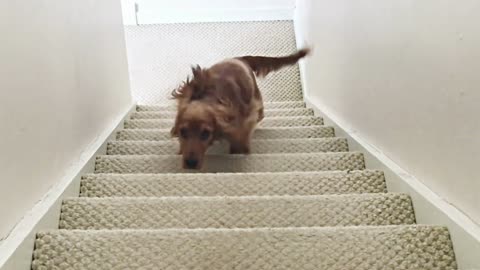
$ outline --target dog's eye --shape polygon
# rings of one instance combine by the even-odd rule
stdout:
[[[208,140],[210,136],[210,131],[206,130],[203,130],[200,135],[200,139],[203,140]]]
[[[185,139],[188,137],[187,130],[186,128],[182,128],[181,130],[180,128],[180,136]]]

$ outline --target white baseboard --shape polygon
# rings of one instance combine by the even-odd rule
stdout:
[[[138,24],[156,24],[179,23],[190,23],[213,22],[225,22],[248,21],[261,21],[284,20],[292,20],[294,9],[286,8],[257,8],[229,9],[225,8],[191,9],[182,9],[142,10],[140,7],[136,15]]]
[[[30,270],[36,232],[40,230],[53,229],[57,229],[58,227],[61,203],[64,198],[71,197],[78,197],[81,176],[94,171],[95,161],[96,155],[106,154],[106,145],[109,140],[113,139],[117,131],[123,128],[123,122],[134,111],[135,105],[128,107],[124,112],[107,127],[103,133],[98,136],[96,141],[85,150],[80,158],[79,166],[70,170],[56,185],[52,187],[42,199],[26,214],[5,239],[0,242],[0,270]]]
[[[417,223],[422,224],[434,224],[448,226],[453,243],[459,269],[480,269],[480,227],[463,213],[443,199],[417,179],[402,168],[392,160],[385,155],[371,143],[362,138],[348,123],[342,121],[332,113],[325,109],[320,101],[311,98],[306,95],[305,99],[307,106],[313,109],[316,115],[323,117],[326,125],[334,126],[337,136],[344,137],[348,139],[349,146],[352,151],[364,152],[367,168],[372,169],[378,169],[384,171],[387,183],[388,191],[406,193],[412,197]],[[304,69],[301,64],[301,74]],[[305,92],[309,93],[307,88]]]

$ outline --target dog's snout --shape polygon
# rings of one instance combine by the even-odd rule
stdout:
[[[189,158],[191,159],[186,159],[185,162],[186,167],[190,169],[196,169],[199,163],[197,159],[193,159]]]

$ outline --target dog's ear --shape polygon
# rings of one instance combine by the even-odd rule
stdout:
[[[191,67],[191,68],[193,76],[193,80],[200,80],[204,79],[205,73],[205,71],[198,65],[194,66]]]
[[[171,128],[170,133],[171,137],[175,138],[178,137],[179,137],[179,128],[178,121],[175,121],[174,126]]]
[[[183,82],[183,83],[173,90],[172,89],[171,95],[172,99],[175,99],[180,102],[181,101],[186,101],[190,100],[193,93],[193,90],[191,85],[190,78],[187,78],[187,80]]]
[[[179,133],[178,126],[175,122],[175,124],[170,131],[170,134],[172,138],[176,138],[179,137]]]
[[[218,103],[212,105],[212,113],[215,124],[215,130],[217,131],[218,135],[219,136],[225,133],[230,133],[229,128],[231,128],[233,120],[234,122],[235,120],[235,114],[232,113],[228,106]]]
[[[181,101],[187,101],[201,99],[205,94],[208,89],[209,78],[208,73],[205,69],[203,69],[198,65],[191,68],[193,74],[192,78],[188,77],[182,84],[171,92],[172,98]]]
[[[223,132],[222,126],[220,125],[218,117],[219,117],[217,110],[213,107],[215,106],[210,105],[208,108],[209,119],[210,119],[213,129],[212,134],[213,139],[212,142],[221,138],[222,138]]]
[[[175,118],[174,124],[170,131],[170,135],[175,138],[175,137],[179,137],[180,133],[180,126],[179,128],[181,121],[181,117],[184,110],[180,105],[179,107],[178,105],[177,114]]]
[[[195,65],[197,66],[192,67],[192,71],[193,77],[190,83],[191,88],[192,92],[190,99],[193,100],[201,99],[206,94],[209,89],[209,84],[210,82],[208,72],[204,69],[202,69],[199,65]]]

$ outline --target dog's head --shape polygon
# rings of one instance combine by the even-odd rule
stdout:
[[[204,103],[199,101],[192,101],[186,106],[179,108],[174,126],[171,131],[172,136],[179,138],[180,146],[180,153],[183,158],[183,168],[188,169],[199,169],[202,167],[206,151],[215,139],[217,130],[215,117],[211,107]]]
[[[233,105],[228,99],[219,95],[227,91],[215,91],[225,86],[217,85],[215,81],[211,79],[208,71],[197,66],[192,68],[193,77],[186,80],[179,88],[175,89],[172,93],[173,98],[177,100],[177,113],[174,126],[171,130],[171,136],[179,138],[180,146],[180,153],[183,157],[183,167],[187,169],[199,169],[202,167],[206,151],[213,141],[221,136],[234,117],[229,109]]]
[[[214,114],[211,107],[208,103],[201,101],[208,89],[208,76],[207,72],[198,66],[192,68],[193,77],[186,80],[179,88],[175,89],[172,93],[173,98],[177,100],[178,104],[177,113],[174,126],[171,130],[171,136],[179,138],[180,146],[180,153],[182,157],[183,168],[190,169],[199,169],[202,167],[206,151],[215,139],[216,125]]]

